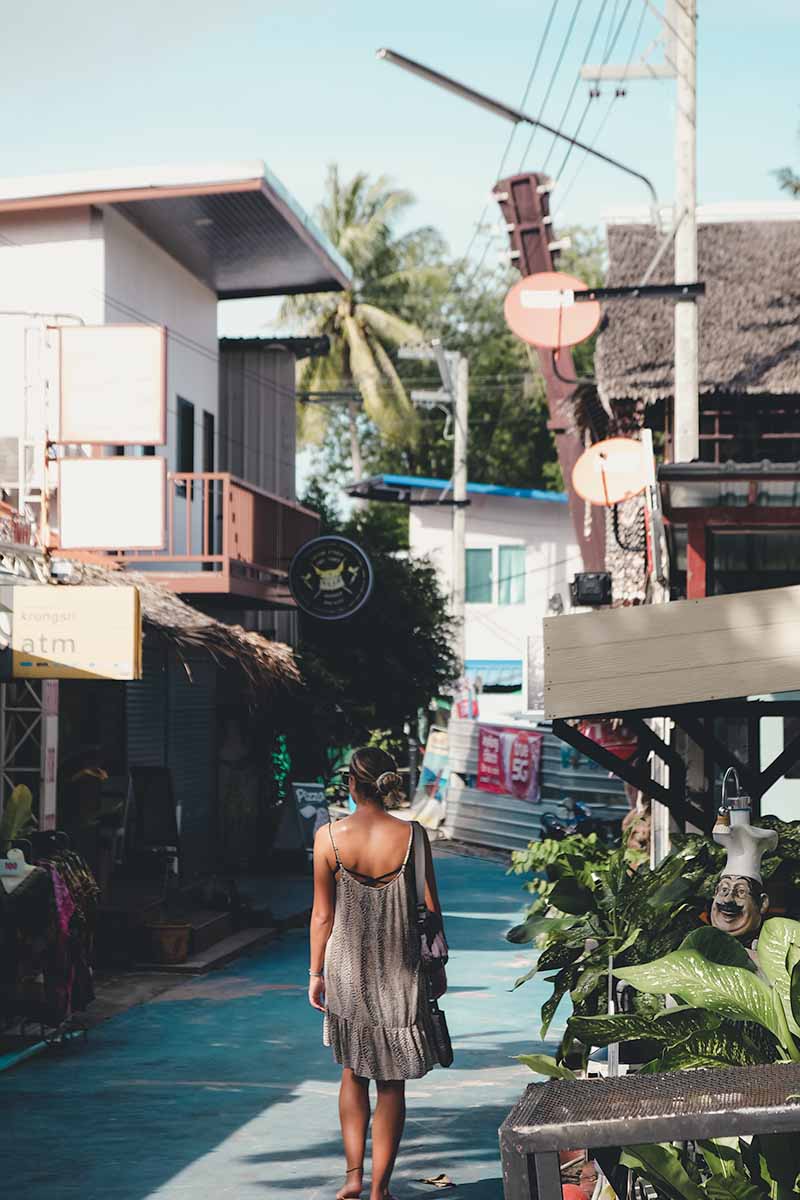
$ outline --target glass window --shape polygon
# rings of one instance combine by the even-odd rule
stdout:
[[[176,469],[178,473],[194,473],[194,404],[178,396],[177,423],[177,440]]]
[[[499,551],[499,604],[504,605],[525,604],[525,546],[519,544],[513,546],[500,546]]]
[[[473,603],[492,604],[492,549],[467,549],[465,574],[466,578],[465,599],[466,603]]]
[[[710,575],[708,593],[713,595],[788,586],[800,584],[800,530],[792,528],[741,532],[713,530],[710,535]]]

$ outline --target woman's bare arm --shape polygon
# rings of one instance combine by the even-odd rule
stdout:
[[[313,860],[314,866],[314,896],[310,927],[310,965],[309,1000],[313,1007],[324,1012],[324,980],[318,977],[323,973],[325,950],[332,931],[335,911],[335,883],[333,871],[335,864],[328,830],[324,826],[318,830],[315,840]]]
[[[426,878],[425,899],[427,907],[441,915],[441,909],[430,843],[426,829],[422,826],[425,850]]]

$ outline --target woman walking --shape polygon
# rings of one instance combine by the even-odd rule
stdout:
[[[384,804],[398,794],[401,781],[391,756],[376,748],[357,749],[350,762],[349,789],[357,810],[350,816],[319,830],[315,841],[309,1001],[325,1015],[323,1039],[343,1068],[339,1107],[347,1176],[336,1200],[347,1200],[361,1196],[367,1132],[371,1116],[369,1082],[376,1081],[377,1101],[372,1122],[372,1168],[370,1200],[385,1200],[405,1121],[405,1080],[424,1076],[437,1061],[421,964],[414,886],[414,846],[421,847],[426,862],[426,904],[431,911],[440,912],[430,847],[422,828],[387,814]]]

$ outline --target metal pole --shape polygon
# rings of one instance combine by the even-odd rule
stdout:
[[[677,100],[675,157],[676,177],[674,220],[676,224],[675,241],[675,283],[688,283],[697,280],[696,165],[696,0],[682,0],[675,7],[676,34]],[[678,300],[675,306],[674,462],[690,462],[699,456],[699,426],[698,315],[695,300]]]
[[[469,408],[469,373],[468,358],[459,354],[455,361],[453,500],[451,594],[451,607],[457,624],[456,639],[456,651],[460,666],[463,671],[465,655],[464,622],[465,612],[465,533],[467,490],[468,426]]]

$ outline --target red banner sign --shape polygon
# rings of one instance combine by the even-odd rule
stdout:
[[[511,728],[480,725],[479,729],[477,786],[479,790],[499,794],[511,795],[518,799],[534,802],[539,800],[539,780],[542,743],[542,734],[536,732]]]

